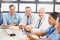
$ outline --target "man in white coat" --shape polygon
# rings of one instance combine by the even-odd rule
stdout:
[[[38,12],[38,15],[39,17],[36,23],[35,24],[35,28],[39,30],[36,31],[40,30],[38,31],[46,31],[46,30],[49,26],[48,20],[49,14],[47,14],[45,13],[45,9],[41,7]]]
[[[30,29],[28,27],[32,26],[32,28],[35,22],[35,16],[31,11],[31,7],[27,6],[25,9],[25,14],[22,19],[22,21],[19,25],[21,30],[23,27],[25,28],[28,30]],[[25,26],[26,26],[27,27],[25,27]]]

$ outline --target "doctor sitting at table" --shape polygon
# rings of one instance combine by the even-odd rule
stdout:
[[[4,26],[4,27],[11,26],[16,26],[21,22],[21,18],[20,15],[18,15],[15,11],[16,7],[14,5],[10,5],[9,8],[10,12],[6,15],[4,16],[3,20],[4,24],[3,22]]]

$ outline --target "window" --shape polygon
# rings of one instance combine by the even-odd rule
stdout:
[[[56,2],[60,2],[60,0],[56,0]]]
[[[38,4],[37,10],[38,12],[39,8],[43,7],[44,9],[45,7],[45,11],[48,12],[53,12],[53,4]]]
[[[18,1],[16,0],[1,0],[4,1]]]
[[[16,10],[17,12],[18,10],[18,4],[16,3],[2,3],[1,6],[1,11],[9,11],[9,5],[13,4],[14,6],[15,4]]]
[[[60,0],[0,0],[1,12],[4,11],[5,13],[9,11],[9,6],[10,4],[14,4],[16,7],[16,11],[19,13],[24,13],[25,12],[25,8],[26,6],[30,6],[32,11],[32,12],[37,13],[37,11],[38,11],[40,7],[44,7],[46,12],[48,13],[51,12],[55,12],[55,11],[59,12],[60,11],[59,6],[60,8]]]
[[[53,2],[53,0],[40,0],[38,1],[49,2]]]
[[[34,0],[20,0],[23,1],[36,1]]]
[[[56,12],[60,12],[60,5],[55,5],[55,10]]]
[[[19,8],[20,6],[19,11],[20,11],[24,12],[25,10],[26,5],[27,6],[31,7],[33,13],[34,12],[36,11],[36,4],[28,3],[30,4],[26,3],[20,3]]]

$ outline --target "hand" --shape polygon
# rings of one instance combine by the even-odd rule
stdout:
[[[12,24],[8,25],[9,27],[12,26],[16,26],[16,24]]]
[[[27,32],[27,37],[31,40],[36,40],[38,39],[33,38],[31,34]]]
[[[29,26],[29,30],[32,32],[33,31],[31,26],[30,28]]]
[[[22,29],[26,27],[25,25],[21,25],[20,24],[19,29]]]
[[[30,33],[27,32],[27,37],[30,38],[31,37]]]
[[[25,30],[30,32],[30,28],[33,28],[30,26],[25,26],[24,30],[25,28]]]
[[[8,29],[8,26],[7,25],[3,25],[2,28],[3,29]]]
[[[52,40],[49,38],[47,38],[47,40]]]

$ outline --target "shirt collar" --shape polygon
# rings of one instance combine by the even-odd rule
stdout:
[[[32,13],[29,17],[29,18],[32,17]],[[27,17],[26,13],[25,16]]]
[[[10,12],[9,11],[8,15],[11,16]],[[16,13],[15,12],[13,17],[15,17]]]
[[[55,29],[56,28],[52,25],[51,24],[51,28]]]

